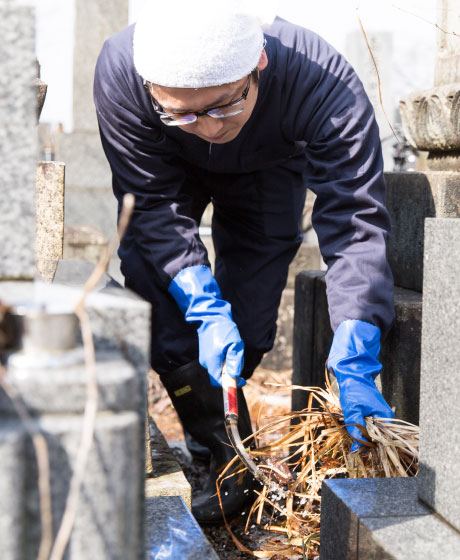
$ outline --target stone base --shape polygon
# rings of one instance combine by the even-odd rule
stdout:
[[[395,407],[397,417],[417,425],[419,424],[419,410],[421,351],[422,309],[422,293],[396,287],[394,295],[395,313],[395,321],[387,337],[382,343],[381,360],[383,367],[381,375],[379,376],[383,394],[392,407]]]
[[[387,193],[387,204],[392,224],[392,232],[388,246],[388,260],[393,273],[395,285],[421,292],[423,283],[424,220],[428,217],[445,218],[460,218],[460,173],[444,172],[430,172],[425,173],[386,173]]]
[[[419,408],[422,298],[420,293],[395,287],[395,322],[388,336],[382,345],[381,360],[384,368],[377,380],[387,401],[396,408],[396,417],[418,424]],[[325,365],[333,338],[333,334],[330,323],[326,293],[325,273],[320,271],[305,271],[298,275],[296,281],[294,331],[294,355],[293,384],[305,386],[324,386],[325,376]],[[304,391],[293,391],[292,404],[293,410],[301,410],[307,406],[308,393]]]
[[[149,416],[149,427],[151,454],[151,460],[153,471],[148,479],[146,479],[146,498],[152,498],[162,496],[177,496],[181,497],[186,506],[191,510],[191,487],[184,475],[179,464],[172,454],[171,450],[152,417]]]
[[[189,560],[218,560],[218,557],[196,521],[189,511],[180,497],[174,496],[166,497],[147,497],[146,502],[146,560],[159,558]]]
[[[460,547],[460,534],[450,527],[417,500],[417,478],[392,478],[388,479],[369,479],[327,480],[322,486],[321,541],[320,558],[324,560],[424,560],[438,557],[443,560],[457,560]]]
[[[457,151],[441,153],[433,152],[429,153],[427,160],[427,165],[430,170],[435,171],[449,171],[460,172],[460,151]]]
[[[64,243],[63,258],[67,260],[81,260],[91,262],[97,264],[103,256],[108,246],[108,240],[102,231],[98,228],[88,225],[72,226],[66,225],[64,232]]]

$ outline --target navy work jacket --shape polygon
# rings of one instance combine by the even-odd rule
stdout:
[[[175,275],[185,267],[208,263],[207,254],[199,236],[197,223],[185,215],[181,186],[184,180],[183,160],[214,173],[245,173],[275,166],[283,166],[303,174],[305,183],[317,196],[313,213],[313,225],[317,233],[322,255],[328,267],[326,279],[330,314],[333,330],[345,319],[358,319],[377,325],[385,334],[393,321],[393,280],[386,258],[386,243],[390,227],[389,217],[385,205],[385,187],[379,133],[372,107],[355,72],[342,55],[315,33],[277,18],[266,35],[267,68],[261,72],[258,97],[253,113],[238,136],[231,142],[219,145],[212,144],[176,128],[164,126],[153,109],[150,97],[133,64],[133,25],[106,41],[97,62],[94,93],[102,143],[113,173],[113,188],[120,205],[123,195],[129,191],[136,196],[136,205],[131,224],[131,234],[121,243],[120,256],[128,261],[134,248],[149,262],[166,290]]]

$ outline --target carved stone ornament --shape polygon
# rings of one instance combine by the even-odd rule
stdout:
[[[460,83],[454,83],[411,94],[403,98],[400,102],[400,110],[404,132],[409,143],[418,150],[433,152],[451,152],[460,150]]]
[[[37,77],[35,83],[37,90],[37,122],[40,118],[41,112],[45,101],[47,90],[47,85],[43,81],[38,78]]]

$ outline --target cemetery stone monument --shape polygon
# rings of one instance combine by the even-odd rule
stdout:
[[[91,0],[75,0],[75,29],[73,107],[73,133],[63,134],[58,141],[57,159],[66,162],[66,225],[75,226],[90,226],[100,229],[109,240],[116,230],[117,205],[111,189],[112,181],[110,168],[104,154],[100,140],[93,98],[93,86],[96,61],[105,40],[128,25],[129,0],[104,0],[104,2]]]

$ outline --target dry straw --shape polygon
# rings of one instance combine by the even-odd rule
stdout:
[[[275,554],[303,554],[304,558],[318,558],[319,548],[321,498],[321,486],[324,479],[333,478],[400,477],[417,475],[418,466],[419,428],[402,420],[366,418],[366,430],[362,429],[365,446],[362,453],[351,453],[350,449],[353,442],[345,427],[340,402],[326,375],[326,388],[293,386],[289,389],[309,391],[308,404],[304,410],[287,414],[272,420],[254,433],[259,447],[249,451],[252,458],[261,469],[283,489],[275,492],[265,486],[255,491],[258,496],[250,509],[246,522],[246,533],[250,534],[251,528],[257,525],[270,532],[283,534],[287,544],[263,550],[250,550],[239,541],[226,520],[226,525],[238,549],[259,558],[270,558]],[[245,472],[245,468],[236,456],[221,474],[217,482],[218,492],[223,479]]]

